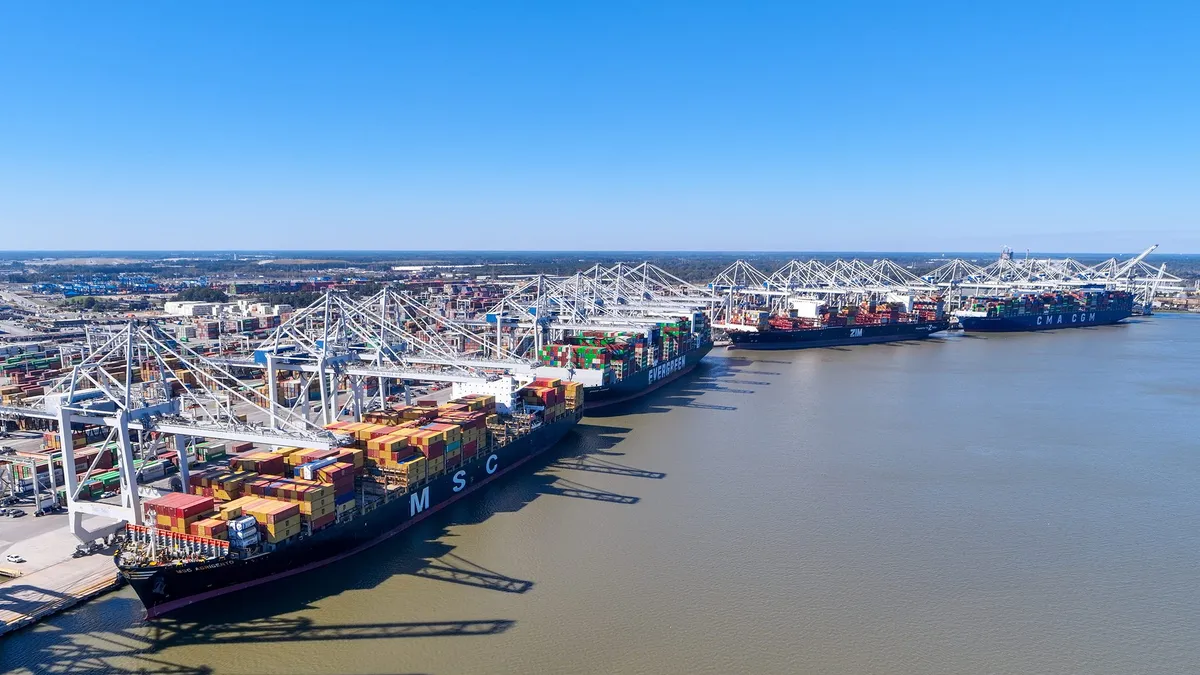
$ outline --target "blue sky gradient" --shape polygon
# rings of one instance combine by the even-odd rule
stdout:
[[[1011,2],[593,3],[373,2],[38,3],[0,2],[0,249],[257,249],[948,250],[1135,251],[1159,242],[1164,253],[1200,250],[1200,3]]]

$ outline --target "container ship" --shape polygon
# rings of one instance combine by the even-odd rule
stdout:
[[[655,390],[691,372],[713,347],[711,325],[706,314],[697,311],[688,318],[658,323],[640,332],[585,331],[542,347],[538,352],[540,365],[537,374],[583,383],[586,393],[586,409],[591,410],[631,400]]]
[[[1069,292],[1050,292],[1015,294],[1008,296],[970,298],[963,304],[970,308],[956,312],[956,318],[964,331],[996,332],[1032,331],[1113,324],[1133,315],[1134,297],[1129,292],[1087,287]]]
[[[883,303],[864,302],[860,305],[844,307],[835,311],[816,300],[793,299],[786,315],[773,315],[768,312],[743,312],[724,325],[730,340],[730,349],[782,350],[864,344],[923,339],[949,328],[949,321],[944,318],[944,303],[938,298],[909,298],[897,297]]]
[[[345,558],[393,536],[522,465],[558,442],[580,419],[585,399],[582,384],[540,379],[519,390],[499,409],[495,397],[475,393],[436,407],[429,405],[401,406],[367,415],[362,423],[338,422],[327,428],[347,444],[332,450],[285,448],[256,450],[239,443],[227,466],[190,475],[187,492],[175,492],[144,502],[146,526],[127,525],[114,561],[144,605],[148,617],[160,616],[188,605],[304,572]]]

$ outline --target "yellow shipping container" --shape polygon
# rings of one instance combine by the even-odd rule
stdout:
[[[272,532],[267,532],[266,539],[268,543],[276,544],[300,534],[300,527],[297,523],[295,527],[282,530],[278,529]]]
[[[390,435],[375,438],[368,441],[367,446],[370,450],[393,452],[401,450],[409,446],[408,435],[392,434]]]
[[[337,430],[350,435],[354,435],[358,431],[373,425],[372,423],[360,422],[345,424],[344,426]]]
[[[427,474],[427,461],[425,457],[420,455],[410,460],[401,463],[399,467],[409,482],[418,482],[424,480]]]
[[[385,428],[386,425],[370,424],[364,426],[364,428],[358,429],[353,432],[354,437],[359,441],[365,442],[369,440],[373,431]]]
[[[431,476],[440,475],[444,470],[444,457],[438,457],[427,461],[427,476]]]
[[[349,449],[352,455],[352,463],[357,468],[363,467],[365,458],[365,452],[360,448]]]
[[[269,534],[275,533],[289,529],[298,529],[301,521],[299,513],[281,521],[277,521],[273,523],[260,523],[260,526]]]
[[[334,499],[331,498],[314,502],[305,502],[300,504],[300,514],[315,518],[323,516],[333,512],[336,506]]]

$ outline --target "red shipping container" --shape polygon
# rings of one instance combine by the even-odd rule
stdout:
[[[445,447],[445,441],[439,441],[423,446],[410,446],[410,448],[415,449],[423,454],[427,460],[431,459],[435,459],[444,455]]]
[[[462,453],[464,457],[471,457],[475,455],[477,451],[478,447],[478,441],[470,441],[472,442],[462,444]]]
[[[312,520],[310,526],[311,530],[315,531],[328,526],[334,523],[336,517],[336,513],[330,513]]]
[[[336,481],[332,484],[335,495],[339,495],[353,492],[354,488],[354,479],[352,475],[349,478]]]
[[[317,473],[321,481],[333,483],[348,478],[353,479],[354,467],[352,463],[340,462],[334,464],[318,469]]]
[[[210,511],[214,510],[214,502],[212,497],[173,492],[161,497],[144,502],[144,509],[153,509],[157,513],[175,518],[189,518]]]
[[[231,445],[229,449],[230,454],[239,454],[252,451],[254,447],[253,443],[247,442],[237,443]]]

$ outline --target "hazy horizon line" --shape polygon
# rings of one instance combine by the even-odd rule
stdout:
[[[594,255],[643,253],[649,254],[780,255],[804,253],[809,254],[861,253],[928,254],[943,256],[955,254],[972,255],[989,254],[1000,255],[1002,250],[862,249],[845,248],[829,249],[755,250],[713,249],[462,249],[224,249],[179,248],[175,249],[16,249],[0,250],[0,256],[44,254],[62,257],[90,254],[132,254],[143,255],[193,253],[210,254],[370,254],[380,255],[401,254],[482,254],[549,253]],[[1012,249],[1013,257],[1027,255],[1104,255],[1108,256],[1137,255],[1142,251],[1041,251],[1029,249]],[[1151,255],[1200,256],[1200,252],[1156,252]]]

